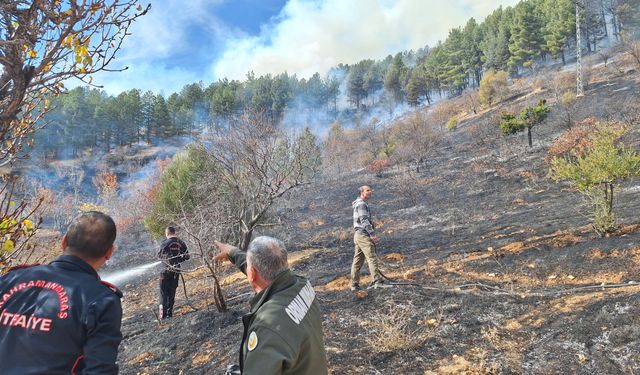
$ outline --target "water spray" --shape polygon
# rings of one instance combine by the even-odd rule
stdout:
[[[135,278],[144,274],[149,270],[153,268],[162,263],[161,261],[156,261],[154,262],[138,266],[128,269],[117,271],[107,274],[101,275],[101,279],[108,282],[116,285],[120,287],[124,285],[129,281]]]

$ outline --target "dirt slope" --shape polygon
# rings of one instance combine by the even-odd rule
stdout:
[[[639,180],[629,181],[623,187],[616,206],[621,230],[603,239],[591,231],[579,196],[548,179],[544,157],[549,144],[562,130],[557,112],[534,132],[534,148],[528,149],[524,135],[503,138],[492,123],[499,108],[465,119],[420,171],[409,176],[399,170],[388,171],[381,179],[363,172],[335,180],[319,181],[292,194],[273,211],[282,224],[267,233],[284,239],[295,258],[294,271],[311,279],[321,303],[327,353],[331,374],[634,374],[640,372],[640,284],[640,257]],[[216,313],[206,292],[208,281],[196,274],[186,277],[191,302],[199,311],[192,310],[179,290],[176,316],[167,324],[158,325],[151,310],[156,306],[157,285],[154,279],[126,288],[124,338],[119,358],[123,374],[222,374],[227,364],[237,362],[238,345],[242,331],[240,316],[247,310],[250,289],[240,276],[231,276],[226,283],[229,312]],[[357,186],[371,184],[375,190],[371,205],[381,236],[379,251],[387,276],[413,284],[355,294],[348,290],[348,277],[352,255],[350,202],[355,198]],[[620,104],[638,99],[640,76],[634,70],[594,81],[578,105],[578,117],[620,115]],[[550,97],[548,90],[517,98],[508,105],[534,103],[538,97]],[[626,142],[637,146],[640,142],[638,130],[632,129]]]

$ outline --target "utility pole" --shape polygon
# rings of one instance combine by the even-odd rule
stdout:
[[[581,3],[581,0],[575,0],[576,24],[576,89],[576,96],[579,97],[584,96],[584,90],[582,72],[582,61],[581,38],[581,32],[580,11],[583,6]]]

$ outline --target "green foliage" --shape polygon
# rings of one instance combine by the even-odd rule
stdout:
[[[543,25],[540,14],[533,1],[522,1],[515,9],[514,17],[509,47],[511,55],[508,62],[509,71],[517,75],[519,67],[532,68],[536,58],[541,55],[543,42],[541,31]]]
[[[480,46],[483,36],[482,30],[474,18],[471,18],[464,27],[463,32],[463,39],[462,43],[463,49],[462,63],[463,69],[467,75],[474,77],[475,84],[479,85],[482,75],[483,62],[482,61],[482,52]]]
[[[428,97],[428,91],[427,80],[425,72],[423,68],[419,67],[412,70],[410,76],[406,89],[407,93],[407,100],[408,104],[412,106],[416,106],[419,104],[422,97]]]
[[[538,104],[535,106],[527,107],[520,112],[520,117],[524,123],[527,128],[531,128],[543,122],[547,118],[550,108],[546,105],[546,101],[543,99],[539,99]]]
[[[524,122],[518,117],[512,114],[504,111],[501,115],[500,124],[500,128],[503,134],[508,135],[514,134],[521,131],[525,128]]]
[[[161,175],[158,189],[149,214],[144,220],[145,226],[154,237],[161,237],[164,233],[164,229],[173,222],[172,218],[183,212],[190,212],[198,203],[196,196],[195,189],[200,180],[212,166],[208,161],[206,151],[200,147],[189,147],[183,152],[175,155],[171,163]]]
[[[507,95],[509,89],[507,80],[508,76],[505,71],[495,71],[492,69],[486,72],[480,83],[478,99],[481,105],[488,107],[498,102]]]
[[[513,10],[511,7],[504,9],[500,7],[488,16],[480,27],[483,31],[483,39],[479,44],[483,54],[482,58],[485,69],[491,69],[498,71],[507,69],[507,63],[511,55],[508,47],[511,34],[511,21]]]
[[[610,232],[615,227],[615,216],[613,211],[614,195],[615,188],[620,181],[640,174],[640,156],[634,150],[627,148],[617,141],[626,132],[623,127],[604,124],[598,124],[595,130],[588,135],[587,146],[574,149],[562,156],[554,156],[551,160],[551,166],[550,171],[553,179],[557,181],[566,181],[584,195],[594,208],[593,215],[593,226],[600,233]]]
[[[458,123],[458,119],[455,115],[454,117],[451,117],[447,122],[446,126],[449,131],[453,131],[453,130],[457,129]]]
[[[406,66],[402,58],[402,54],[398,53],[394,57],[385,77],[384,84],[385,89],[390,92],[397,103],[401,102],[404,98],[404,91],[403,93],[404,84],[408,71]]]
[[[554,179],[559,180],[567,180],[577,189],[583,193],[604,182],[617,183],[619,179],[624,179],[638,174],[640,165],[640,156],[634,151],[615,142],[626,132],[623,128],[600,124],[597,128],[589,137],[592,145],[584,149],[581,153],[571,152],[563,157],[554,157],[551,162],[551,172]]]
[[[367,90],[365,86],[365,76],[374,62],[371,60],[363,60],[350,68],[347,83],[347,93],[350,101],[354,106],[356,108],[360,108],[361,102],[367,95]]]
[[[514,134],[527,128],[529,146],[532,147],[532,142],[531,129],[535,126],[541,123],[546,119],[550,109],[546,104],[545,99],[540,99],[536,106],[527,107],[522,110],[518,116],[504,111],[501,115],[500,126],[502,133],[506,135]]]
[[[544,28],[545,49],[555,58],[561,57],[564,64],[565,58],[564,52],[567,47],[568,38],[575,36],[575,6],[572,0],[545,0],[542,6],[546,24]]]
[[[71,90],[68,99],[53,102],[61,110],[48,116],[51,130],[37,140],[36,145],[53,153],[71,144],[73,153],[98,146],[110,151],[113,145],[129,144],[144,139],[151,144],[159,138],[183,135],[212,124],[225,126],[244,111],[264,112],[274,122],[281,119],[286,110],[297,106],[312,111],[328,109],[338,112],[341,96],[345,96],[354,107],[359,108],[369,99],[368,105],[378,105],[390,110],[403,101],[414,107],[425,101],[430,105],[433,95],[457,96],[473,84],[480,86],[480,104],[490,107],[508,94],[505,70],[516,74],[524,68],[532,68],[536,60],[547,55],[563,59],[566,47],[575,45],[575,8],[572,0],[523,0],[513,7],[499,7],[481,23],[470,17],[465,24],[451,29],[446,38],[433,47],[401,52],[378,61],[366,59],[352,65],[340,64],[331,69],[327,78],[317,73],[307,79],[283,74],[257,76],[250,71],[244,81],[222,79],[203,88],[202,82],[187,84],[179,92],[158,98],[150,99],[148,94],[134,90],[112,97],[98,91],[82,88]],[[587,6],[584,12],[584,42],[588,49],[609,31],[602,25],[609,24],[617,38],[630,39],[640,20],[638,0],[618,0],[602,9],[599,5]],[[342,83],[347,90],[340,93]],[[60,135],[64,135],[67,141],[61,141]],[[610,20],[603,22],[603,16]]]
[[[467,75],[464,68],[464,36],[460,28],[457,28],[450,30],[449,35],[444,44],[444,51],[446,57],[444,67],[445,73],[444,82],[452,93],[457,95],[461,93],[467,85]]]

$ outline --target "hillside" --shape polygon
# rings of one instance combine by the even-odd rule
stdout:
[[[591,228],[578,194],[550,179],[544,158],[551,142],[562,133],[561,114],[544,83],[532,91],[529,86],[503,104],[475,114],[465,115],[417,172],[407,173],[405,166],[388,170],[379,178],[363,170],[338,179],[321,180],[291,193],[272,212],[279,224],[264,232],[283,239],[289,248],[294,271],[310,278],[320,300],[330,372],[336,374],[632,374],[640,372],[640,303],[636,295],[640,290],[640,222],[638,218],[640,181],[634,179],[624,184],[616,205],[620,229],[606,237],[599,237]],[[124,339],[119,358],[122,374],[222,374],[227,364],[236,363],[242,330],[241,317],[247,310],[250,287],[229,265],[224,285],[230,311],[219,314],[211,303],[208,282],[199,271],[185,276],[192,309],[179,289],[175,317],[166,324],[158,324],[151,309],[156,310],[157,282],[152,278],[125,287]],[[354,294],[349,289],[349,272],[352,256],[350,202],[355,198],[358,185],[370,184],[375,190],[370,206],[380,231],[379,253],[385,275],[411,284]],[[616,73],[601,64],[594,66],[586,96],[577,102],[576,117],[617,118],[631,113],[640,93],[640,73],[630,66]],[[551,118],[534,130],[533,148],[526,146],[526,135],[502,136],[494,120],[502,109],[533,104],[539,98],[547,98],[552,107]],[[624,142],[638,149],[640,135],[636,122]]]

